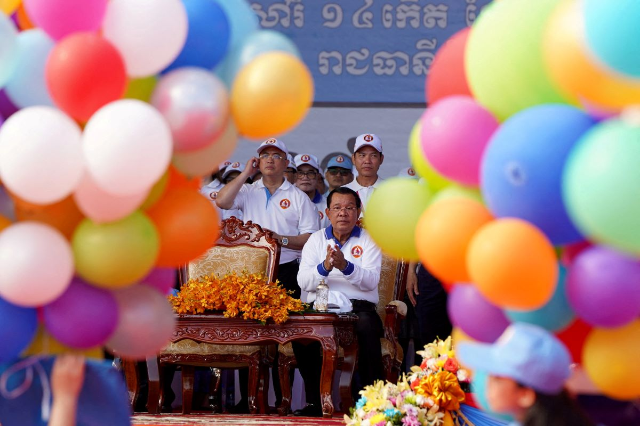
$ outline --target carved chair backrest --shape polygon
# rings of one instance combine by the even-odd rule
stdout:
[[[233,216],[230,218],[222,221],[220,235],[214,246],[209,249],[204,255],[181,268],[180,275],[180,285],[186,283],[190,278],[214,274],[222,276],[232,272],[238,273],[245,271],[252,273],[264,272],[270,282],[275,282],[280,255],[280,247],[276,239],[272,238],[272,232],[250,221],[245,223]]]

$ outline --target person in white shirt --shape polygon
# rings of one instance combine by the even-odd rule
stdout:
[[[367,232],[356,225],[361,209],[361,202],[357,194],[349,188],[340,187],[330,193],[327,200],[328,206],[326,212],[329,217],[331,225],[312,234],[303,249],[300,269],[298,273],[298,283],[303,291],[308,292],[307,302],[315,301],[315,292],[320,280],[324,278],[331,292],[340,292],[350,299],[354,311],[358,316],[356,331],[359,349],[358,371],[361,382],[353,389],[360,389],[383,377],[383,370],[380,339],[383,335],[383,323],[376,310],[382,258],[381,250],[373,241]],[[293,347],[299,368],[305,383],[305,390],[308,405],[293,414],[308,416],[322,416],[319,390],[322,359],[318,341],[305,345],[295,341]]]
[[[384,158],[381,141],[379,137],[374,134],[362,134],[356,138],[356,140],[352,157],[357,173],[356,178],[350,183],[345,186],[354,190],[361,198],[363,206],[363,211],[366,211],[366,205],[375,188],[377,188],[381,182],[378,173],[380,167],[383,162]]]
[[[320,175],[321,178],[320,170],[317,159],[313,154],[299,154],[293,159],[296,167],[296,177],[295,186],[307,194],[311,200],[316,206],[320,220],[320,227],[323,228],[330,225],[325,213],[326,205],[326,199],[317,188],[317,180]]]
[[[220,180],[216,179],[207,185],[201,188],[200,192],[211,201],[211,203],[217,208],[219,220],[224,220],[233,216],[243,221],[243,216],[242,211],[237,209],[229,210],[219,208],[216,202],[217,200],[217,196],[221,189],[229,182],[239,175],[244,170],[244,166],[238,162],[230,163],[224,167],[224,171],[220,175]],[[250,184],[250,179],[246,182]]]
[[[293,157],[291,154],[287,153],[288,166],[287,167],[284,172],[285,177],[290,183],[295,184],[296,180],[296,171],[295,162]]]

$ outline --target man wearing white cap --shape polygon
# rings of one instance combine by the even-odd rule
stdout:
[[[286,169],[285,170],[284,175],[285,177],[290,183],[295,184],[296,180],[296,170],[295,163],[294,159],[292,155],[288,153],[287,155],[288,165]]]
[[[239,163],[231,163],[230,161],[226,161],[220,165],[220,171],[216,173],[217,177],[210,183],[202,187],[199,191],[218,209],[218,217],[222,220],[227,219],[234,216],[243,221],[242,211],[238,210],[229,210],[221,209],[216,203],[218,194],[223,187],[224,187],[229,176],[234,172],[238,173],[239,167],[244,167]]]
[[[374,134],[362,134],[356,138],[356,140],[352,157],[358,175],[353,181],[345,186],[355,191],[361,199],[363,206],[363,214],[366,209],[368,201],[375,188],[379,186],[381,180],[378,175],[378,171],[384,159],[381,141],[379,137]]]
[[[293,159],[296,167],[296,180],[295,185],[309,196],[310,199],[316,206],[320,220],[320,227],[323,228],[329,225],[328,219],[325,214],[326,204],[325,198],[317,189],[317,178],[321,175],[317,159],[314,155],[308,154],[299,154]]]

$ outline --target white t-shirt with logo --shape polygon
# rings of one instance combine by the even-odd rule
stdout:
[[[368,233],[363,229],[356,226],[346,243],[340,248],[348,262],[344,272],[335,268],[327,273],[323,265],[327,251],[327,246],[339,244],[333,236],[333,230],[330,226],[313,233],[303,248],[300,268],[298,274],[298,283],[302,290],[308,293],[306,301],[310,303],[315,300],[315,291],[321,279],[325,280],[331,291],[338,291],[346,295],[350,299],[365,300],[377,304],[379,299],[378,290],[382,258],[381,250],[373,241]]]
[[[318,214],[320,219],[320,229],[330,226],[331,224],[326,214],[325,210],[327,206],[327,196],[316,191],[316,195],[312,201],[313,201],[315,205],[318,210]]]
[[[358,193],[362,203],[362,213],[363,215],[365,210],[368,202],[375,189],[379,187],[383,180],[379,177],[373,185],[366,187],[362,186],[358,183],[356,178],[348,184],[343,186],[353,190]]]
[[[278,234],[286,236],[295,236],[308,233],[314,233],[320,228],[319,221],[319,215],[316,207],[305,193],[293,185],[285,179],[283,184],[271,195],[261,179],[251,185],[245,185],[241,188],[234,201],[232,209],[237,209],[242,211],[245,222],[251,221]],[[291,262],[300,257],[302,251],[281,247],[280,264]]]
[[[229,219],[232,215],[239,219],[243,221],[243,216],[242,211],[238,210],[231,210],[221,209],[217,206],[216,202],[217,196],[219,192],[225,185],[216,179],[207,185],[202,187],[199,191],[217,208],[220,220]]]

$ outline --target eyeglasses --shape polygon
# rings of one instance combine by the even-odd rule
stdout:
[[[344,177],[347,176],[352,173],[350,170],[343,170],[345,169],[340,170],[336,169],[330,169],[328,171],[330,175],[335,176],[339,175]]]
[[[272,154],[264,153],[259,155],[259,159],[261,159],[265,160],[269,158],[271,158],[274,160],[280,160],[284,158],[282,155],[276,153]]]
[[[300,178],[307,177],[311,179],[312,179],[316,178],[317,174],[317,172],[315,171],[311,171],[305,172],[297,171],[297,177]]]
[[[338,213],[344,210],[349,214],[356,212],[357,208],[352,206],[348,207],[343,207],[333,206],[335,207],[331,207],[329,210],[335,213]]]

